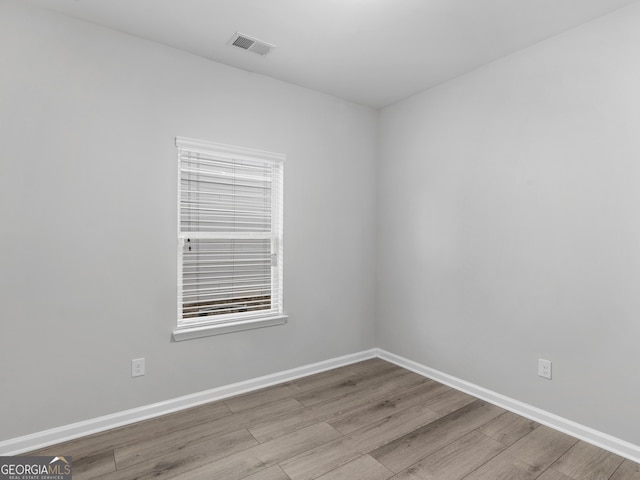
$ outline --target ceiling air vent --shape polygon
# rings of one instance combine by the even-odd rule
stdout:
[[[229,41],[228,44],[244,49],[263,56],[271,52],[276,46],[263,41],[257,39],[238,32],[236,32]]]

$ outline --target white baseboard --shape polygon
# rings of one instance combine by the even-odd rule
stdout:
[[[0,442],[0,456],[11,456],[35,450],[66,441],[159,416],[263,388],[302,377],[376,357],[377,353],[376,349],[369,350],[328,360],[216,388],[108,415],[71,424]]]
[[[640,446],[625,441],[532,406],[431,368],[391,353],[381,349],[377,349],[377,356],[380,358],[466,393],[512,412],[535,421],[626,458],[640,464]]]

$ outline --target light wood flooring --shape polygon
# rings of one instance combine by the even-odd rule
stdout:
[[[32,454],[73,456],[73,479],[128,480],[141,479],[230,480],[528,480],[640,480],[640,468],[637,464],[379,359],[372,359],[246,394],[43,449]]]

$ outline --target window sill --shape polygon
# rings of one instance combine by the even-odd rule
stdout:
[[[176,342],[204,337],[224,334],[254,329],[286,324],[288,318],[285,314],[280,316],[259,318],[240,321],[232,323],[213,325],[200,326],[188,328],[181,328],[173,331],[173,338]]]

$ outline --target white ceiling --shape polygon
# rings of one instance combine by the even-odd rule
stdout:
[[[30,3],[180,49],[219,62],[327,93],[372,107],[381,107],[448,80],[496,59],[591,20],[637,0],[24,0]],[[265,58],[226,44],[235,31],[275,44],[277,48]]]

